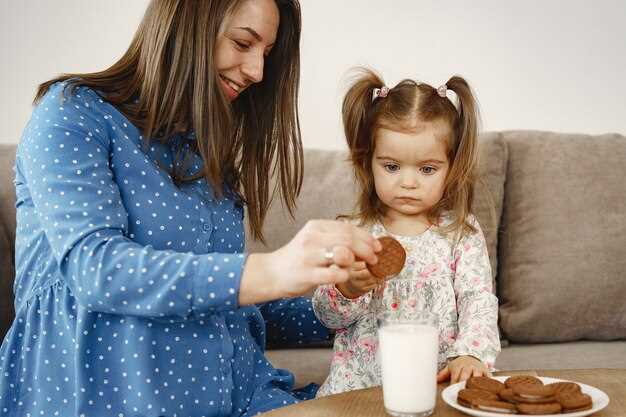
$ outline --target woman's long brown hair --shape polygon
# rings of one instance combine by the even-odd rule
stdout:
[[[342,109],[344,130],[356,178],[361,190],[357,205],[357,217],[365,223],[371,223],[384,215],[384,208],[375,191],[372,168],[372,160],[375,149],[376,131],[380,128],[410,132],[418,122],[428,122],[443,121],[449,128],[449,135],[445,138],[448,152],[449,169],[442,198],[427,214],[433,225],[444,212],[449,211],[454,213],[453,222],[440,231],[456,233],[458,237],[476,230],[468,221],[468,216],[471,212],[475,186],[477,179],[478,128],[479,122],[478,107],[468,83],[460,76],[452,76],[446,84],[448,89],[454,92],[458,99],[458,110],[449,98],[440,96],[435,88],[427,84],[405,79],[389,90],[387,97],[372,98],[373,89],[385,86],[382,77],[370,70],[361,68],[344,98]]]
[[[204,172],[185,178],[185,163],[173,165],[184,167],[170,173],[179,184],[203,176],[220,197],[229,188],[247,205],[250,228],[254,238],[263,240],[262,226],[271,201],[278,192],[292,215],[302,182],[303,170],[303,154],[297,100],[299,86],[301,14],[298,0],[274,0],[281,14],[276,42],[265,62],[263,81],[248,87],[231,105],[222,93],[213,60],[217,39],[225,19],[238,7],[242,0],[152,0],[126,53],[108,69],[100,72],[77,74],[63,74],[40,85],[35,98],[36,104],[55,82],[68,81],[69,92],[80,86],[90,87],[118,109],[141,131],[147,144],[152,140],[169,142],[177,132],[193,130],[197,139],[194,150],[204,159]],[[270,190],[271,175],[277,175],[276,185]],[[186,160],[189,155],[179,152],[180,163]]]

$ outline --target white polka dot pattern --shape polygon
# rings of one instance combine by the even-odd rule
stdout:
[[[0,416],[205,416],[250,415],[294,402],[310,394],[293,394],[293,375],[273,368],[264,357],[265,323],[260,309],[253,306],[240,308],[237,302],[244,257],[243,210],[230,193],[218,199],[203,179],[177,187],[163,168],[172,168],[174,151],[172,144],[153,143],[145,148],[141,134],[125,117],[91,90],[81,87],[61,100],[63,84],[55,84],[36,108],[19,144],[16,165],[17,220],[15,302],[17,316],[0,350]],[[315,320],[308,298],[264,304],[265,319],[277,319],[270,329],[290,343],[328,337],[323,327]],[[201,170],[201,160],[198,156],[189,167],[189,174]],[[176,143],[186,147],[193,138],[178,137]]]

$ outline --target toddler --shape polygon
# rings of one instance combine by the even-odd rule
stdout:
[[[351,219],[377,237],[388,235],[398,240],[407,252],[405,266],[399,274],[382,281],[370,274],[363,262],[354,263],[349,280],[343,284],[318,286],[313,297],[314,312],[325,325],[336,330],[333,358],[329,375],[317,395],[322,396],[381,384],[381,372],[377,357],[376,315],[382,311],[395,309],[401,304],[437,313],[439,330],[438,381],[462,381],[472,376],[489,375],[500,349],[497,321],[498,302],[492,291],[491,270],[484,237],[477,220],[471,213],[476,175],[478,116],[477,106],[468,83],[457,75],[439,88],[405,79],[392,88],[387,88],[377,74],[364,69],[345,95],[342,108],[344,128],[351,159],[360,189],[356,213]],[[452,91],[457,96],[456,105],[448,98]]]

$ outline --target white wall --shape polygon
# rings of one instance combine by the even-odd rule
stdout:
[[[16,143],[32,111],[31,105],[37,85],[63,72],[89,72],[104,69],[120,58],[127,48],[146,7],[148,0],[0,0],[0,117],[0,143]]]
[[[301,0],[303,13],[302,72],[300,110],[304,143],[307,147],[340,148],[344,146],[340,120],[340,102],[346,87],[346,70],[357,65],[367,65],[379,70],[391,86],[406,76],[438,85],[455,73],[465,76],[473,86],[481,103],[484,130],[533,129],[590,133],[616,132],[626,135],[626,0],[544,0],[512,1],[490,0],[467,1],[401,0]],[[5,0],[0,6],[0,52],[3,60],[0,69],[0,142],[16,142],[29,116],[32,96],[38,83],[60,72],[92,71],[106,67],[125,51],[148,0],[54,0]]]

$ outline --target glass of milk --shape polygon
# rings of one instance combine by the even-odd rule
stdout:
[[[383,312],[378,315],[379,358],[382,372],[382,385],[385,410],[390,415],[400,417],[420,417],[432,415],[435,407],[437,388],[436,376],[437,372],[438,346],[438,326],[436,314],[422,310],[409,311],[405,310],[400,314],[396,312]]]

